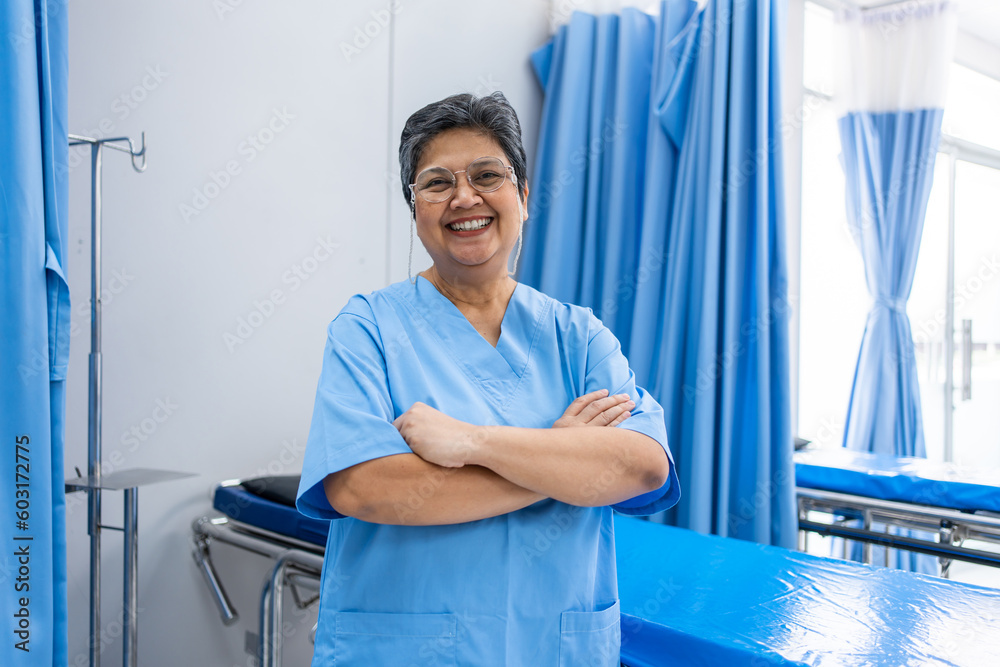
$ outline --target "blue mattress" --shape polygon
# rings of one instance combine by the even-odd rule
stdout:
[[[300,514],[286,498],[283,502],[261,496],[259,487],[256,494],[241,485],[217,487],[213,499],[213,507],[233,520],[325,547],[329,530],[329,521],[310,518]],[[267,494],[280,499],[280,495]]]
[[[796,484],[801,487],[966,511],[982,510],[1000,513],[1000,470],[985,470],[935,462],[920,458],[895,457],[858,452],[840,448],[801,451],[795,454]]]
[[[622,620],[622,660],[632,667],[659,667],[664,665],[761,666],[899,667],[903,666],[980,667],[1000,665],[1000,591],[892,569],[871,567],[728,538],[722,538],[620,516],[615,523]]]
[[[706,535],[616,515],[617,562],[622,614],[622,660],[631,667],[662,667],[666,665],[763,666],[899,667],[903,665],[970,667],[1000,665],[1000,591],[895,570],[877,568],[731,539]],[[306,518],[288,504],[260,497],[241,486],[217,487],[213,506],[231,519],[324,546],[330,522]]]

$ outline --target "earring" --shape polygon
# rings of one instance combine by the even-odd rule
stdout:
[[[412,275],[412,260],[414,240],[415,218],[415,202],[411,199],[410,205],[411,209],[410,241],[409,244],[408,271],[408,278],[411,285],[416,283]]]
[[[518,246],[513,265],[513,269],[509,274],[510,278],[516,276],[518,262],[521,252],[523,244],[523,229],[524,219],[522,202],[519,193],[516,193],[519,211],[519,218],[520,220],[519,227]]]

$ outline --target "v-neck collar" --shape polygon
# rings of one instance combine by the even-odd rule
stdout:
[[[480,334],[460,310],[427,279],[419,275],[408,293],[411,298],[407,299],[424,320],[428,330],[438,337],[443,346],[469,377],[504,403],[509,399],[526,370],[535,338],[548,304],[524,284],[517,284],[508,302],[501,324],[501,333],[495,348]]]

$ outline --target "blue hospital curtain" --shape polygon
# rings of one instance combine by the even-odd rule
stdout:
[[[783,5],[762,0],[710,0],[701,11],[693,0],[667,0],[654,17],[631,9],[600,16],[577,12],[532,59],[545,96],[520,279],[561,300],[590,307],[618,336],[638,378],[665,407],[668,434],[682,488],[682,500],[662,520],[700,531],[794,548],[797,529],[789,411],[788,322],[778,84]]]
[[[66,582],[63,468],[65,381],[69,342],[69,292],[64,275],[67,234],[67,24],[65,3],[46,3],[41,0],[4,0],[0,5],[0,143],[0,205],[2,212],[0,235],[0,425],[2,441],[0,467],[0,616],[3,620],[3,640],[0,644],[0,666],[63,666],[67,665]]]
[[[906,304],[912,286],[940,136],[948,69],[952,58],[957,21],[954,6],[946,1],[918,6],[902,6],[863,11],[839,11],[837,18],[838,52],[845,54],[838,72],[837,104],[846,190],[848,223],[863,260],[867,287],[872,299],[858,357],[845,426],[844,446],[854,450],[897,456],[926,456],[914,346]],[[897,554],[896,566],[936,573],[933,559],[906,552]]]

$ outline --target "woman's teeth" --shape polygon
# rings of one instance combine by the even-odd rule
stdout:
[[[481,229],[487,226],[492,220],[492,218],[481,218],[479,219],[471,220],[463,222],[448,224],[448,228],[454,231],[472,231]]]

